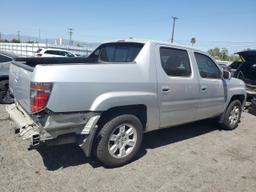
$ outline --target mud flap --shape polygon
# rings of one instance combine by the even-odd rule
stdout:
[[[99,115],[92,117],[85,126],[81,133],[82,135],[87,134],[88,134],[88,136],[84,138],[81,144],[79,145],[83,151],[85,153],[86,157],[90,157],[93,143],[95,136],[97,132],[98,126],[96,125],[100,117],[100,115]]]

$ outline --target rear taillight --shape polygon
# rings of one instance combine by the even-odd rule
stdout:
[[[43,55],[41,54],[37,54],[38,57],[41,57]]]
[[[31,106],[31,110],[33,113],[38,112],[45,108],[47,104],[51,91],[52,87],[52,83],[36,83],[32,82],[31,85],[30,96]]]

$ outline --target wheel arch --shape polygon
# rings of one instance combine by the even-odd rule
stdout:
[[[241,104],[243,108],[246,98],[246,96],[242,94],[235,94],[237,95],[233,95],[230,99],[226,106],[225,105],[225,109],[224,111],[221,115],[219,119],[219,123],[223,123],[224,121],[224,117],[227,109],[231,102],[235,101],[233,100],[238,100],[242,103]]]
[[[233,101],[235,100],[239,100],[241,103],[241,105],[243,105],[245,101],[246,97],[247,96],[240,94],[236,94],[238,95],[233,95],[230,100],[228,105],[227,106]]]
[[[148,119],[147,114],[147,106],[143,104],[138,104],[134,105],[129,105],[112,107],[106,111],[102,112],[101,116],[97,124],[99,125],[99,127],[105,123],[108,120],[119,115],[127,114],[131,114],[136,116],[141,122],[143,126],[143,132],[146,128],[147,120]]]

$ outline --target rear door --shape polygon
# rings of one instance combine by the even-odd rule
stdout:
[[[224,111],[225,98],[224,87],[225,82],[222,78],[222,74],[220,69],[214,61],[207,55],[203,53],[195,52],[194,51],[194,55],[199,75],[200,88],[199,93],[199,100],[197,113],[196,118],[197,120],[202,119],[213,117],[220,114]]]
[[[194,74],[194,71],[188,51],[184,49],[168,47],[168,46],[158,46],[156,55],[158,55],[157,64],[158,91],[159,98],[160,114],[160,127],[162,128],[180,124],[190,122],[194,120],[196,111],[197,103],[197,94],[199,90],[199,86],[197,82],[197,78]]]

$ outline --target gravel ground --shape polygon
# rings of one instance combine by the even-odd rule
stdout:
[[[123,167],[112,169],[107,169],[89,159],[85,158],[82,152],[78,147],[71,145],[47,148],[42,148],[39,150],[27,150],[26,142],[23,141],[14,133],[4,106],[0,106],[0,192],[22,191],[31,192],[38,191],[43,192],[50,191],[59,192],[112,191],[171,191],[175,192],[184,191],[188,191],[227,192],[256,191],[256,117],[247,113],[243,114],[241,123],[238,129],[231,131],[220,131],[219,126],[208,120],[145,134],[143,146],[137,158],[131,163]]]

